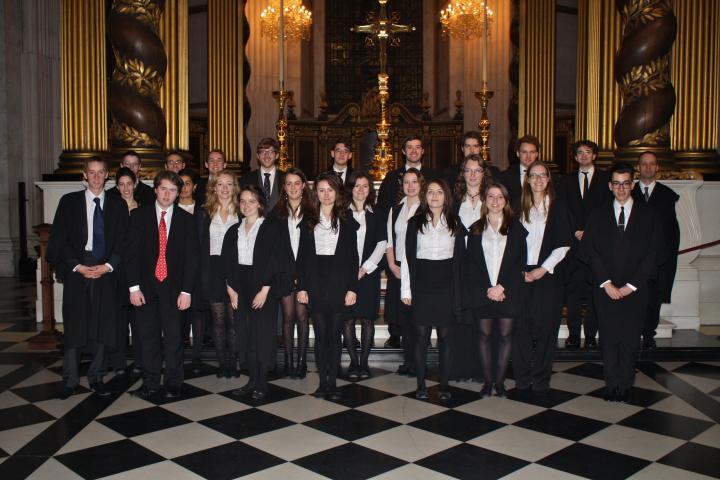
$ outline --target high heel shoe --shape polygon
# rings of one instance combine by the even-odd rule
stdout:
[[[496,396],[500,397],[501,398],[507,398],[507,392],[504,386],[504,382],[500,382],[495,384],[494,388]]]

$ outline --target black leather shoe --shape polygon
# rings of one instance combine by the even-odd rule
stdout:
[[[146,400],[150,400],[157,394],[157,390],[150,388],[143,384],[142,386],[134,390],[127,392],[132,396]]]
[[[384,344],[384,348],[393,348],[398,349],[402,348],[402,344],[399,336],[390,336],[386,341]]]
[[[439,400],[443,402],[449,401],[452,398],[452,394],[450,390],[441,390],[439,393]]]
[[[58,394],[58,398],[63,400],[67,399],[77,393],[77,387],[75,387],[63,386],[63,387]]]
[[[408,375],[409,370],[408,366],[404,364],[400,364],[397,369],[396,374],[401,375]]]
[[[657,349],[657,345],[655,340],[652,338],[648,337],[643,339],[642,345],[642,349],[645,350],[653,350]]]
[[[334,401],[338,401],[342,398],[341,391],[336,388],[335,388],[328,390],[328,391],[325,397],[328,400]]]
[[[616,388],[614,388],[606,387],[605,391],[603,395],[603,400],[607,401],[608,402],[613,402],[617,401],[618,392]]]
[[[200,360],[193,360],[191,364],[191,372],[194,374],[198,374],[202,372],[202,364]]]
[[[618,389],[615,401],[619,402],[620,403],[629,403],[630,397],[630,391],[628,390]]]
[[[598,347],[597,341],[594,337],[592,338],[587,338],[585,339],[584,348],[587,349],[597,349]]]
[[[369,366],[365,365],[360,367],[359,374],[360,379],[367,379],[371,377],[371,374]]]
[[[251,384],[248,382],[247,384],[237,389],[231,390],[231,394],[235,396],[245,396],[251,394],[255,389],[255,385]]]
[[[166,388],[166,398],[176,398],[180,397],[182,393],[181,390],[181,386],[179,385],[172,385],[167,387]]]
[[[327,394],[327,390],[325,386],[319,386],[317,390],[311,394],[317,398],[324,398]]]
[[[565,349],[576,349],[580,348],[580,337],[578,336],[572,335],[574,336],[569,336],[566,340],[565,345]]]
[[[428,393],[426,388],[418,388],[415,393],[415,398],[419,400],[427,400],[429,397]]]
[[[488,398],[492,396],[493,388],[491,383],[487,382],[486,381],[483,387],[480,392],[481,397],[484,398]]]
[[[93,382],[91,383],[90,384],[90,389],[94,391],[95,394],[102,398],[106,398],[110,396],[111,396],[111,392],[107,390],[105,385],[101,382]]]
[[[503,383],[498,383],[494,385],[495,395],[501,398],[507,398],[507,392],[505,388]]]
[[[251,394],[251,398],[258,401],[262,400],[266,397],[267,393],[266,391],[258,389],[254,390],[253,390]]]

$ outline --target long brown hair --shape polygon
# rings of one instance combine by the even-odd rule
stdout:
[[[430,185],[434,184],[439,186],[442,190],[444,195],[444,200],[441,215],[445,216],[447,228],[454,237],[458,225],[458,221],[453,209],[453,201],[450,189],[446,182],[441,179],[435,179],[428,182],[422,189],[420,197],[420,204],[414,217],[417,217],[416,225],[418,233],[424,232],[430,218],[432,218],[432,213],[428,205],[427,198],[427,193]]]
[[[549,202],[548,210],[552,206],[555,199],[555,193],[552,181],[551,173],[548,165],[541,161],[537,160],[528,166],[523,182],[521,201],[521,216],[526,222],[530,222],[530,211],[533,205],[533,194],[529,178],[533,168],[537,166],[544,168],[548,179],[548,183],[544,192],[543,203],[545,198],[547,198]]]
[[[410,174],[415,174],[418,180],[420,188],[420,196],[425,186],[425,178],[421,172],[421,171],[413,167],[407,170],[399,180],[400,184],[394,204],[398,205],[405,195],[402,184],[405,175]]]
[[[488,183],[492,181],[492,173],[487,163],[477,154],[467,155],[460,165],[460,170],[454,186],[454,198],[456,202],[461,203],[463,202],[467,193],[467,185],[464,176],[464,171],[467,167],[467,163],[471,161],[477,162],[483,169],[483,177],[481,181],[479,193],[482,198],[484,192]]]
[[[210,179],[207,186],[207,192],[204,207],[209,216],[212,218],[217,211],[221,208],[221,206],[216,193],[216,188],[218,181],[221,176],[227,176],[232,179],[233,187],[233,194],[231,198],[231,202],[229,208],[230,213],[235,213],[239,212],[239,195],[240,191],[238,181],[235,173],[227,169],[223,169]]]
[[[510,226],[514,218],[514,214],[510,205],[510,199],[509,194],[505,186],[499,183],[489,183],[486,187],[483,197],[483,201],[480,213],[480,219],[473,223],[469,229],[471,234],[476,235],[482,235],[487,227],[489,222],[488,220],[489,210],[487,206],[487,197],[491,189],[496,188],[501,192],[506,202],[502,212],[503,214],[503,220],[499,232],[502,235],[507,235]]]
[[[306,217],[306,216],[310,215],[314,208],[314,204],[312,192],[309,187],[306,176],[302,170],[298,168],[292,167],[285,172],[285,178],[286,180],[288,175],[294,175],[299,177],[303,184],[302,194],[298,211],[293,213],[294,218]],[[283,184],[283,191],[275,207],[276,213],[280,218],[287,219],[290,215],[290,208],[289,199]]]
[[[247,191],[250,192],[258,203],[258,217],[265,217],[266,211],[266,200],[263,192],[257,184],[250,184],[241,187],[238,197],[239,199],[242,193]]]
[[[331,189],[335,191],[336,196],[334,205],[331,214],[331,224],[333,231],[337,231],[338,227],[339,221],[346,218],[346,208],[345,196],[343,193],[343,185],[338,176],[333,173],[323,173],[318,176],[314,184],[314,210],[309,218],[308,223],[309,227],[313,229],[319,224],[320,220],[321,208],[319,198],[317,194],[318,186],[320,182],[326,182]]]
[[[348,182],[347,189],[349,193],[350,204],[354,204],[354,201],[352,199],[352,191],[356,184],[359,179],[367,179],[369,186],[369,192],[363,206],[363,209],[369,205],[371,206],[375,204],[376,194],[374,186],[373,178],[366,172],[362,171],[354,171],[350,176]]]

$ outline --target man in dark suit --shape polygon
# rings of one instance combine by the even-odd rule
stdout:
[[[464,133],[460,143],[460,149],[462,153],[462,157],[460,163],[451,165],[445,169],[443,176],[452,191],[453,190],[457,181],[460,171],[462,161],[471,155],[480,155],[481,149],[481,135],[479,131],[472,130]],[[494,179],[498,179],[501,173],[498,168],[493,165],[489,165],[488,170]]]
[[[223,170],[227,167],[226,157],[224,151],[217,149],[213,149],[208,154],[205,162],[205,166],[208,171],[208,177],[201,177],[198,181],[195,196],[196,202],[198,206],[204,205],[206,197],[206,191],[208,182],[219,172]]]
[[[256,151],[259,168],[244,175],[240,180],[240,185],[243,186],[255,183],[260,187],[264,194],[266,202],[266,211],[269,212],[274,208],[280,196],[283,186],[284,175],[277,167],[277,162],[279,155],[279,143],[273,138],[262,138],[257,146]]]
[[[192,215],[174,204],[182,185],[182,180],[175,172],[161,171],[155,178],[156,202],[136,209],[131,213],[127,245],[127,281],[131,303],[136,307],[143,353],[143,386],[129,393],[144,399],[153,398],[159,389],[163,359],[165,364],[164,377],[167,398],[174,398],[180,395],[183,378],[183,312],[191,306],[191,296],[196,280],[199,247],[196,222]]]
[[[564,348],[575,349],[580,347],[580,334],[583,323],[582,304],[586,305],[584,320],[585,348],[597,348],[597,321],[593,304],[591,277],[589,267],[578,259],[578,250],[584,234],[586,219],[592,210],[610,200],[612,196],[607,187],[609,180],[607,173],[596,168],[594,164],[598,154],[598,145],[588,140],[580,140],[574,145],[575,159],[579,167],[577,172],[569,174],[562,178],[558,186],[559,198],[566,203],[570,214],[571,230],[574,236],[573,245],[567,257],[566,268],[566,292],[568,337]]]
[[[508,191],[511,205],[519,205],[519,201],[522,194],[522,187],[525,176],[530,165],[539,158],[539,154],[541,146],[539,140],[534,135],[525,135],[517,140],[516,145],[516,154],[520,163],[511,165],[499,175],[498,181],[504,185]]]
[[[143,205],[153,203],[155,200],[155,194],[152,188],[144,183],[141,179],[142,160],[138,153],[132,150],[128,150],[121,156],[120,166],[128,168],[136,175],[138,182],[134,195],[135,200],[137,201],[138,205]]]
[[[637,202],[644,202],[655,208],[662,223],[664,243],[664,262],[659,266],[657,279],[651,281],[645,322],[643,330],[643,349],[656,349],[656,344],[654,338],[660,317],[660,310],[662,303],[670,303],[673,284],[677,266],[677,260],[680,238],[680,232],[675,209],[675,205],[679,197],[674,191],[656,180],[658,175],[659,169],[657,158],[653,152],[643,152],[639,158],[640,181],[635,184],[632,193],[633,199]]]
[[[116,321],[118,282],[116,271],[121,265],[121,252],[128,221],[127,206],[119,197],[106,195],[104,185],[108,175],[107,162],[99,157],[91,157],[84,162],[83,176],[88,185],[86,190],[66,194],[61,198],[54,219],[46,257],[54,268],[58,280],[63,283],[63,311],[64,331],[63,388],[59,396],[64,400],[75,393],[79,383],[79,363],[81,351],[86,348],[93,351],[93,358],[87,374],[90,387],[100,396],[110,396],[103,384],[104,361],[109,349],[114,348],[117,342]]]
[[[321,173],[334,173],[340,178],[345,186],[349,185],[349,180],[353,170],[351,163],[353,153],[352,150],[352,146],[349,140],[343,138],[339,138],[335,141],[330,154],[333,162],[329,169]]]
[[[626,163],[617,163],[612,167],[610,187],[614,197],[613,202],[607,202],[593,211],[588,217],[581,246],[581,258],[590,265],[593,275],[594,296],[599,322],[604,375],[606,383],[605,400],[627,402],[635,377],[635,367],[649,294],[649,281],[654,278],[663,249],[662,226],[656,211],[644,202],[633,201],[632,194],[634,169]]]
[[[185,159],[180,151],[175,150],[171,150],[166,154],[165,165],[165,169],[178,173],[186,167]]]

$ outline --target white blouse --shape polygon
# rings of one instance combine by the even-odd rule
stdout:
[[[406,198],[400,201],[403,206],[395,223],[395,240],[393,243],[392,227],[392,210],[388,216],[387,229],[388,245],[387,243],[387,248],[394,248],[394,253],[395,259],[399,261],[404,255],[405,243],[405,239],[407,228],[407,222],[415,213],[419,206],[419,202],[417,202],[408,208]]]
[[[417,240],[417,249],[416,258],[428,260],[446,260],[452,258],[454,253],[454,245],[455,239],[451,232],[447,227],[445,216],[443,215],[437,225],[433,226],[430,220],[423,230],[418,231]],[[411,298],[411,285],[408,265],[404,251],[401,261],[401,298]]]
[[[462,223],[466,229],[469,229],[471,225],[480,219],[480,212],[482,205],[482,201],[478,199],[478,200],[473,208],[472,203],[467,195],[464,200],[461,204],[459,210],[459,217]]]
[[[186,204],[182,204],[178,203],[178,206],[187,212],[191,214],[194,214],[194,211],[196,203],[189,204],[189,205]]]
[[[528,232],[527,241],[527,265],[537,265],[544,236],[547,220],[548,204],[549,202],[546,196],[542,208],[537,208],[534,204],[531,208],[529,213],[530,221],[526,221],[524,215],[522,217],[522,223]],[[553,274],[555,268],[560,261],[562,261],[569,250],[569,246],[555,248],[541,266],[549,273]]]
[[[245,217],[240,223],[238,230],[238,239],[237,243],[238,253],[238,264],[252,266],[253,264],[253,256],[255,244],[259,228],[263,224],[264,218],[260,216],[251,227],[249,232],[246,232],[246,221]]]
[[[221,255],[223,240],[228,229],[239,221],[236,213],[229,214],[224,224],[219,212],[215,212],[211,221],[209,230],[210,238],[210,255]]]
[[[316,255],[334,255],[339,237],[340,226],[338,221],[338,228],[333,230],[331,220],[326,218],[321,211],[319,218],[319,222],[315,227],[314,231],[315,241],[315,247]]]
[[[375,248],[372,253],[364,263],[362,261],[365,239],[367,231],[366,212],[368,211],[373,212],[372,207],[366,206],[365,210],[360,211],[356,211],[353,205],[350,208],[354,218],[360,226],[357,231],[357,246],[359,262],[359,266],[365,269],[368,274],[373,273],[376,269],[384,254],[387,246],[387,241],[384,240],[377,242]]]
[[[484,255],[486,265],[492,286],[497,285],[498,278],[506,244],[507,236],[501,234],[488,224],[482,235],[482,244]]]
[[[297,217],[293,217],[289,215],[287,220],[287,224],[291,246],[295,259],[297,259],[300,237],[300,230],[298,226],[302,219],[302,216]]]

